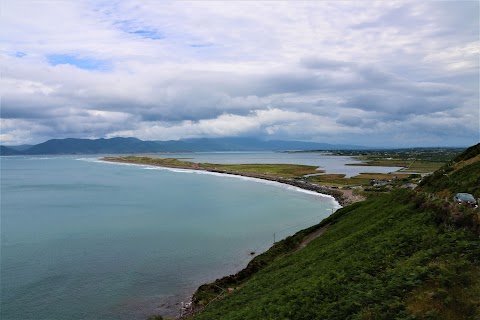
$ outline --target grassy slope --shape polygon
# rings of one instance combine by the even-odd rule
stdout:
[[[480,144],[478,144],[469,148],[464,152],[438,170],[433,174],[425,179],[421,185],[424,190],[447,196],[451,196],[458,192],[465,192],[472,193],[475,197],[480,197]]]
[[[479,193],[476,177],[480,174],[479,161],[471,160],[479,154],[471,151],[472,156],[463,159],[459,158],[445,167],[455,167],[450,171],[450,178],[438,173],[427,181],[419,192],[401,191],[368,200],[360,204],[340,209],[337,214],[340,218],[320,237],[298,252],[282,255],[254,275],[245,283],[224,298],[213,303],[194,319],[423,319],[480,319],[480,243],[477,229],[471,227],[471,221],[458,227],[456,223],[443,217],[440,209],[449,210],[441,198],[427,198],[433,192],[459,192],[458,188]],[[479,215],[474,209],[462,209],[461,214]],[[440,175],[447,179],[444,184]]]

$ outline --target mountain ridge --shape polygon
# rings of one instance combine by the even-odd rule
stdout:
[[[198,152],[221,151],[275,151],[298,150],[364,150],[370,148],[363,146],[334,144],[311,142],[283,140],[264,140],[253,138],[202,138],[162,141],[146,141],[131,137],[115,137],[117,138],[83,139],[72,138],[58,139],[51,139],[42,143],[29,147],[21,146],[2,146],[1,150],[1,155],[28,155],[51,154],[93,154],[110,153],[114,154],[127,153],[148,153],[171,152]]]
[[[8,147],[1,145],[0,148],[0,155],[8,156],[13,155],[21,155],[24,153],[21,151],[15,150],[14,148]]]

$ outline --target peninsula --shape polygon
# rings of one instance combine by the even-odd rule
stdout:
[[[158,158],[139,156],[117,156],[100,158],[103,161],[144,165],[155,166],[178,169],[196,170],[231,175],[235,175],[277,182],[297,187],[306,190],[332,196],[339,204],[343,206],[362,200],[363,198],[359,196],[354,196],[350,190],[335,189],[327,186],[309,182],[302,178],[304,175],[322,173],[316,166],[301,165],[295,164],[223,164],[197,163],[184,161],[174,158]]]

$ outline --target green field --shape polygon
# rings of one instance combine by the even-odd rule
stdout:
[[[398,167],[404,167],[400,171],[410,172],[427,173],[432,172],[440,168],[444,163],[444,162],[417,160],[388,159],[373,159],[369,157],[360,157],[357,159],[364,161],[364,163],[358,164],[346,164],[352,166],[382,166],[391,167],[389,166]]]
[[[376,160],[384,159],[389,160],[404,160],[411,161],[413,160],[431,162],[440,162],[444,163],[450,161],[465,150],[465,148],[409,148],[405,149],[394,149],[372,150],[349,150],[333,151],[332,154],[337,155],[358,157],[362,157],[367,159]]]
[[[414,149],[400,149],[384,150],[336,151],[332,153],[336,155],[349,156],[353,157],[364,162],[361,164],[348,164],[354,166],[386,166],[403,167],[402,172],[430,173],[438,169],[445,163],[451,160],[465,149],[459,148],[416,148]]]
[[[214,164],[215,168],[219,169],[233,172],[262,174],[283,177],[289,178],[296,177],[302,177],[303,175],[323,172],[324,171],[316,170],[317,166],[298,165],[290,164],[220,164],[222,165]]]

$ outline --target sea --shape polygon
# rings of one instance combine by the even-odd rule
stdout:
[[[173,317],[179,313],[182,302],[188,302],[199,285],[239,271],[255,256],[268,249],[273,243],[319,222],[340,207],[333,198],[277,183],[241,177],[194,171],[102,162],[97,159],[101,156],[20,156],[0,157],[0,234],[0,320],[57,320],[72,319],[126,320],[145,319],[153,313]],[[199,162],[224,163],[299,163],[316,165],[331,173],[341,170],[349,176],[366,169],[343,166],[356,161],[345,157],[335,157],[323,154],[251,153],[194,153],[160,155]],[[368,167],[368,171],[384,170],[396,171],[391,169]]]

